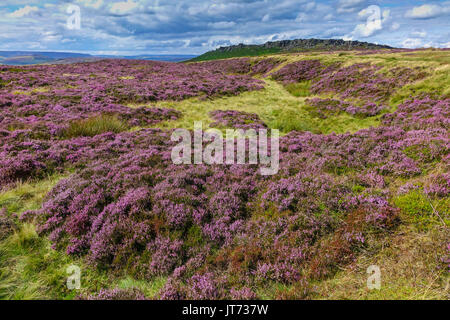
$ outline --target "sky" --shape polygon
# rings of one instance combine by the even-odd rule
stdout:
[[[61,51],[100,54],[134,55],[141,54],[200,54],[219,47],[240,43],[255,44],[278,40],[306,38],[358,40],[406,48],[431,47],[450,48],[450,1],[372,0],[208,0],[118,0],[114,1],[100,0],[0,0],[0,50],[47,51]]]

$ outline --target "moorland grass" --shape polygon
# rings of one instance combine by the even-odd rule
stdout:
[[[68,128],[63,131],[62,136],[67,139],[79,137],[92,137],[104,133],[108,132],[119,133],[130,129],[128,125],[124,121],[120,120],[117,116],[113,115],[108,115],[105,114],[82,120],[74,121],[70,123]]]
[[[155,126],[162,128],[180,128],[193,129],[194,121],[202,121],[205,127],[209,126],[213,121],[209,116],[210,112],[216,110],[236,110],[258,114],[261,119],[267,124],[269,128],[280,130],[281,134],[286,134],[294,130],[301,131],[311,131],[317,133],[329,134],[333,132],[338,133],[355,132],[361,129],[378,126],[380,116],[365,118],[357,118],[347,114],[341,114],[324,119],[312,117],[305,107],[305,99],[317,96],[301,97],[297,97],[288,92],[284,86],[275,81],[269,79],[265,79],[265,88],[259,91],[245,92],[237,96],[222,97],[210,100],[206,100],[195,98],[179,101],[162,101],[157,103],[156,107],[167,108],[173,108],[182,112],[182,117],[178,120],[161,123]]]

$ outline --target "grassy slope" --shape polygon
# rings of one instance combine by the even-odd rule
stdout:
[[[281,50],[277,48],[266,49],[262,48],[243,48],[241,49],[236,49],[231,52],[211,51],[190,60],[188,62],[210,61],[211,60],[224,59],[236,57],[250,57],[266,55],[279,53]]]
[[[334,278],[314,284],[312,298],[321,299],[449,299],[449,279],[447,271],[436,269],[438,259],[444,255],[442,243],[450,242],[448,231],[434,216],[429,203],[420,195],[409,194],[404,198],[392,199],[402,210],[403,225],[390,238],[380,242],[377,250],[363,253],[355,264],[343,268]],[[91,269],[82,261],[74,261],[63,253],[52,250],[48,239],[37,236],[33,225],[20,225],[15,234],[0,242],[0,299],[30,299],[45,298],[72,299],[76,293],[65,288],[66,267],[73,264],[81,266],[83,292],[96,291],[102,287],[139,288],[150,298],[165,284],[165,278],[158,278],[151,282],[136,281],[131,278],[112,279],[107,275]],[[278,128],[284,133],[294,130],[308,130],[322,133],[355,131],[379,124],[379,117],[359,119],[344,114],[324,120],[313,118],[305,109],[305,99],[310,97],[306,85],[286,89],[276,82],[266,78],[265,90],[244,93],[238,96],[205,100],[194,98],[179,102],[160,102],[157,106],[174,108],[183,112],[184,116],[180,120],[159,124],[164,128],[186,127],[192,129],[193,122],[201,120],[206,124],[211,123],[208,112],[218,109],[234,109],[257,113],[272,128]],[[427,79],[400,89],[391,99],[392,111],[399,103],[420,92],[433,92],[442,96],[450,96],[450,52],[428,50],[419,52],[361,56],[351,53],[328,54],[312,53],[279,55],[285,60],[284,64],[303,59],[319,59],[325,62],[339,61],[349,65],[360,62],[376,63],[389,68],[401,66],[425,66],[432,76]],[[24,183],[11,190],[0,192],[0,207],[7,207],[9,212],[19,214],[27,210],[40,208],[45,194],[64,176],[53,176],[43,180]],[[382,273],[382,291],[367,291],[365,283],[367,279],[366,268],[372,264],[380,265]],[[260,293],[260,298],[272,298],[282,291],[287,291],[291,289],[274,283],[273,288]],[[445,199],[440,203],[433,203],[434,207],[448,216],[449,199]],[[429,173],[417,178],[415,182],[425,181]],[[405,181],[399,181],[392,186],[399,185]],[[435,170],[444,170],[438,166]]]

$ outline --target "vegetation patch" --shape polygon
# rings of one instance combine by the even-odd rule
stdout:
[[[129,127],[126,122],[119,120],[118,116],[112,115],[102,115],[94,117],[88,119],[75,121],[69,124],[69,127],[63,131],[62,136],[68,139],[78,137],[93,137],[100,134],[109,132],[118,133],[125,131],[129,129]]]

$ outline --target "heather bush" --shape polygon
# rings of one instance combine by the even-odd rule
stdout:
[[[94,295],[82,296],[77,297],[78,300],[96,300],[103,301],[107,300],[112,301],[118,301],[141,300],[147,300],[143,293],[136,289],[129,290],[117,289],[101,289],[99,293]]]
[[[390,75],[386,75],[380,71],[382,67],[366,63],[359,63],[347,67],[331,69],[331,72],[322,72],[321,76],[314,80],[310,91],[316,94],[323,93],[339,93],[343,99],[357,99],[361,101],[374,103],[378,104],[386,102],[397,89],[407,84],[424,78],[428,74],[422,71],[408,68],[395,68]]]
[[[6,209],[0,209],[0,241],[1,241],[5,239],[11,235],[14,231],[15,230],[17,230],[17,227],[13,220],[9,217],[6,211]]]
[[[388,109],[388,107],[379,105],[372,103],[368,103],[362,106],[356,106],[344,101],[337,100],[333,99],[325,99],[315,98],[313,99],[308,99],[306,102],[307,105],[306,108],[313,116],[318,117],[322,119],[326,119],[330,116],[335,116],[342,112],[345,112],[351,115],[363,118],[375,116]]]
[[[263,129],[267,128],[266,124],[261,120],[257,114],[254,114],[232,110],[224,111],[221,110],[211,111],[210,116],[216,121],[210,125],[210,127],[225,128],[233,128],[247,130],[252,129],[256,130]]]
[[[272,281],[292,285],[301,281],[307,269],[311,277],[323,278],[332,275],[339,265],[350,263],[367,244],[366,237],[387,232],[397,225],[398,212],[389,201],[389,181],[393,178],[419,175],[428,165],[430,160],[443,160],[447,154],[448,136],[441,124],[444,119],[439,116],[426,118],[433,119],[425,131],[416,131],[406,120],[400,128],[387,125],[354,133],[323,135],[306,132],[291,132],[280,140],[280,175],[261,178],[255,166],[176,166],[171,163],[168,132],[152,129],[110,135],[103,143],[97,135],[95,149],[88,152],[91,164],[57,185],[49,195],[41,210],[30,214],[39,220],[39,231],[49,235],[56,248],[65,249],[69,254],[85,256],[95,266],[119,272],[125,269],[138,278],[151,279],[157,276],[170,276],[170,280],[159,294],[162,299],[202,299],[231,297],[232,288],[267,284]],[[405,106],[383,120],[388,125],[426,108],[433,108],[436,104],[411,102],[417,107],[404,112]],[[404,151],[409,146],[425,144],[434,146],[427,157],[410,158]],[[411,199],[394,201],[403,211]],[[299,296],[303,289],[297,289],[291,293]],[[419,209],[414,207],[411,214],[416,215]],[[361,188],[355,188],[356,181]]]
[[[299,82],[312,80],[318,77],[325,70],[330,71],[335,67],[327,67],[318,60],[305,60],[297,62],[285,66],[278,71],[271,74],[272,78],[285,84],[287,84]]]

